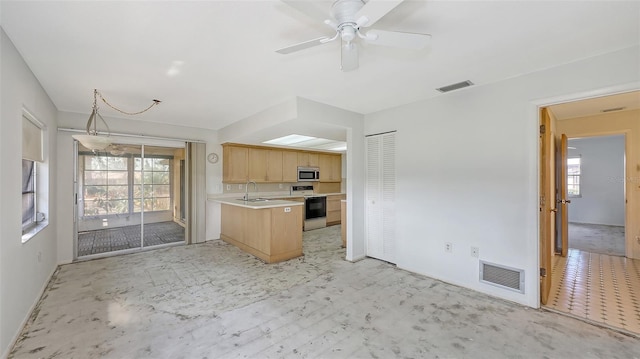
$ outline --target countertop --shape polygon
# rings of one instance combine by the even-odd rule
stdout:
[[[282,200],[271,200],[251,202],[252,201],[245,201],[241,199],[237,199],[237,195],[233,197],[224,198],[222,197],[216,198],[211,200],[224,204],[232,205],[246,208],[257,209],[261,209],[281,207],[301,206],[305,203],[301,202]]]
[[[303,198],[305,195],[295,194],[291,194],[291,195],[287,192],[250,192],[249,194],[250,198],[266,198],[271,200],[268,202],[272,202],[276,199],[299,198]],[[224,194],[207,194],[207,200],[219,202],[224,201],[233,200],[244,197],[244,193],[228,193]],[[340,195],[344,195],[347,193],[315,193],[311,196],[327,196]]]

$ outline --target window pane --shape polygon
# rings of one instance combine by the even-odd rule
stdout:
[[[107,197],[109,200],[122,199],[128,199],[128,186],[124,185],[126,186],[109,186],[108,188]]]
[[[107,165],[107,157],[101,156],[94,156],[86,155],[85,157],[84,155],[85,170],[105,170],[108,168]]]
[[[144,202],[144,210],[145,212],[154,210],[153,209],[153,200],[151,199],[145,199]]]
[[[86,200],[84,201],[97,199],[99,198],[106,199],[107,191],[107,186],[86,186],[84,187],[84,191],[83,198]]]
[[[144,184],[152,184],[153,182],[152,183],[153,176],[153,172],[144,172],[143,177]]]
[[[169,184],[169,173],[167,172],[153,172],[152,181],[153,184]]]
[[[134,184],[141,184],[142,173],[138,171],[134,172]]]
[[[170,195],[170,186],[168,185],[154,185],[153,187],[153,191],[154,197],[169,197]]]
[[[142,186],[140,185],[134,185],[133,188],[133,197],[136,198],[140,198],[141,196]]]
[[[31,224],[35,222],[35,215],[34,217],[35,209],[35,193],[23,193],[22,196],[22,227],[23,229]]]
[[[170,208],[170,202],[169,198],[155,198],[153,201],[153,208],[155,211],[164,210],[169,210]]]
[[[141,164],[141,158],[135,158],[134,161],[134,170],[136,171],[140,171],[142,169]]]
[[[108,174],[108,184],[111,185],[127,185],[128,183],[128,172],[126,171],[109,171]]]
[[[144,185],[144,195],[145,199],[149,199],[149,198],[153,197],[153,186],[151,185]]]
[[[123,213],[127,213],[128,211],[128,200],[112,200],[108,201],[109,212],[110,214]]]
[[[108,157],[108,169],[111,170],[127,170],[127,160],[129,160],[125,157]]]
[[[33,161],[22,159],[22,193],[29,192],[34,192],[34,181],[35,177],[34,174],[35,166],[35,162]]]
[[[144,161],[144,170],[147,171],[151,171],[153,170],[154,160],[155,159],[149,158],[145,158]]]
[[[106,201],[97,197],[96,199],[86,200],[85,198],[84,205],[84,216],[107,215],[107,208]]]
[[[85,185],[106,185],[107,183],[107,172],[105,171],[85,171],[84,176],[85,181],[84,182]]]
[[[154,159],[154,165],[153,170],[156,171],[169,171],[169,160],[167,159],[157,158],[159,159]]]
[[[141,208],[140,203],[141,203],[139,198],[135,199],[134,199],[133,203],[134,203],[133,207],[133,211],[136,212],[140,212],[141,210]]]
[[[22,161],[22,229],[24,229],[35,222],[35,214],[36,210],[35,205],[35,162],[30,160],[23,160]]]

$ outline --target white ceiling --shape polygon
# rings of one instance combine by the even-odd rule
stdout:
[[[414,51],[362,45],[360,49],[360,69],[343,74],[339,68],[339,44],[333,43],[287,55],[277,54],[275,50],[291,44],[332,34],[325,25],[316,23],[280,1],[4,1],[0,3],[0,23],[60,111],[90,113],[93,88],[98,88],[112,104],[132,112],[145,107],[156,97],[164,102],[136,119],[216,130],[255,113],[298,96],[364,114],[436,96],[443,96],[435,88],[465,80],[481,85],[526,73],[640,44],[640,1],[405,1],[372,28],[433,34],[430,49]],[[102,105],[102,115],[119,117],[118,113]],[[173,67],[180,72],[173,75],[167,73]],[[328,11],[331,2],[322,2]]]
[[[618,111],[627,111],[640,109],[640,90],[630,92],[607,96],[600,97],[550,106],[549,108],[558,120],[562,120],[597,115],[601,115],[608,112],[603,112],[604,110],[621,109]]]

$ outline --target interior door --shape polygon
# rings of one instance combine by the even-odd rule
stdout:
[[[539,203],[540,219],[540,243],[539,247],[540,255],[540,283],[541,303],[546,304],[548,299],[552,280],[553,261],[552,260],[555,250],[555,214],[557,211],[555,205],[555,141],[552,126],[551,118],[546,108],[542,108],[540,115],[540,133],[539,137],[540,151],[540,196]]]
[[[568,198],[567,173],[567,161],[568,139],[565,133],[561,135],[559,158],[559,168],[560,172],[559,179],[559,193],[560,197],[557,202],[560,208],[560,219],[557,224],[560,227],[558,231],[561,237],[561,255],[566,258],[568,251],[568,205],[571,201]]]
[[[395,263],[395,170],[395,132],[369,136],[366,139],[366,196],[365,219],[366,223],[365,238],[367,256],[377,258],[391,263]]]

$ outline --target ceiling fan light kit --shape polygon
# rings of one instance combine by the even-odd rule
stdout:
[[[340,38],[341,42],[341,65],[342,71],[356,70],[359,66],[357,45],[355,40],[359,38],[370,44],[412,49],[420,49],[426,47],[430,41],[431,35],[427,34],[377,30],[371,30],[362,34],[362,28],[370,27],[404,0],[370,0],[366,2],[362,0],[336,0],[333,4],[328,18],[322,21],[336,32],[333,37],[324,37],[311,40],[285,47],[275,51],[281,54],[287,54],[324,44]],[[282,0],[282,1],[312,18],[317,19],[325,15],[309,1],[291,0]]]

